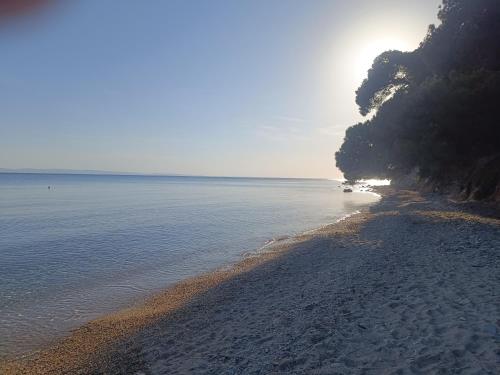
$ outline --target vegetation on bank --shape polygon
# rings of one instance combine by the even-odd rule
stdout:
[[[371,178],[388,178],[397,181],[414,174],[416,182],[431,184],[435,190],[456,185],[465,197],[481,199],[500,195],[500,123],[498,116],[500,101],[500,0],[444,0],[438,14],[441,24],[437,26],[431,25],[425,38],[417,49],[411,52],[386,51],[375,59],[367,77],[356,92],[356,101],[363,116],[374,115],[369,119],[347,129],[343,145],[336,154],[337,165],[348,180]]]

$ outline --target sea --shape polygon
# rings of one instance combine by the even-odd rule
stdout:
[[[247,255],[257,253],[273,242],[291,237],[337,221],[376,202],[380,197],[359,187],[352,193],[343,193],[343,186],[337,180],[166,176],[0,173],[0,356],[19,356],[40,348],[84,323],[103,315],[137,303],[180,280],[235,263]]]

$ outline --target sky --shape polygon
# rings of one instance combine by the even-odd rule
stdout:
[[[362,120],[354,101],[356,88],[360,85],[375,56],[388,49],[414,50],[425,35],[429,24],[437,22],[436,14],[440,0],[212,0],[208,1],[182,0],[59,0],[39,11],[0,21],[0,168],[85,169],[146,173],[233,176],[337,178],[342,176],[335,166],[334,154],[341,145],[346,128]]]

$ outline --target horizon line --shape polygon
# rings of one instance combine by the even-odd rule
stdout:
[[[177,173],[156,173],[134,172],[112,171],[86,169],[82,170],[74,169],[48,169],[26,168],[0,168],[0,174],[28,174],[79,175],[111,176],[131,176],[154,177],[191,177],[214,178],[229,178],[278,179],[317,180],[336,180],[343,181],[342,177],[337,178],[317,177],[299,177],[255,176],[238,176],[216,175],[201,175]]]

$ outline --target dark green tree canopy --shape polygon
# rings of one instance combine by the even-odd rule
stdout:
[[[424,75],[425,68],[421,60],[419,55],[413,52],[404,52],[392,50],[383,53],[376,58],[371,68],[368,72],[368,78],[364,80],[362,84],[356,92],[356,101],[363,116],[374,110],[378,110],[385,101],[398,90],[406,88],[411,84],[421,80]]]
[[[500,0],[444,0],[438,15],[441,22],[439,26],[430,26],[426,37],[414,52],[386,51],[375,59],[367,77],[356,92],[356,100],[361,114],[375,113],[370,120],[353,126],[347,130],[343,145],[336,154],[337,165],[348,179],[355,179],[379,177],[396,179],[416,170],[420,177],[439,182],[464,181],[474,168],[485,160],[500,160],[500,127],[497,107],[500,102]],[[490,185],[496,187],[500,181],[500,161],[498,167],[493,169]]]

